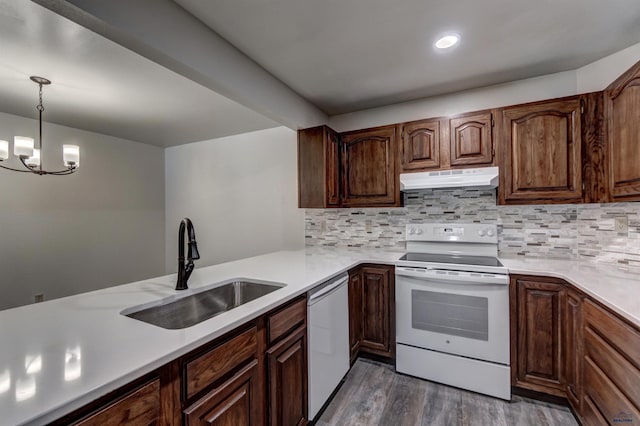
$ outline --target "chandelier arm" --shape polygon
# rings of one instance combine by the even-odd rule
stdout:
[[[34,172],[30,169],[26,170],[18,169],[6,166],[4,166],[1,164],[0,163],[0,168],[6,169],[8,170],[20,172],[27,173],[32,173]]]
[[[43,171],[42,174],[56,176],[61,176],[68,175],[72,174],[77,171],[77,168],[71,168],[69,169],[51,172],[49,171]]]

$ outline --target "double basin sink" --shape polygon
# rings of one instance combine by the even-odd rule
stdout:
[[[180,329],[187,328],[237,307],[257,299],[275,291],[285,286],[286,284],[251,281],[238,279],[213,285],[209,287],[186,296],[178,295],[155,303],[129,308],[123,311],[121,314],[165,329]]]

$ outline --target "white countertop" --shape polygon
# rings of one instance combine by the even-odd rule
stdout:
[[[51,421],[145,374],[293,298],[321,283],[362,263],[378,263],[393,264],[403,253],[376,250],[322,249],[309,249],[296,251],[283,251],[204,268],[196,268],[189,282],[190,289],[196,290],[201,287],[235,278],[242,278],[285,283],[286,287],[187,329],[167,330],[120,315],[121,310],[175,294],[175,274],[0,312],[0,425],[41,424]],[[512,273],[554,276],[567,280],[640,327],[640,278],[635,274],[619,270],[609,265],[581,262],[534,259],[501,259]]]

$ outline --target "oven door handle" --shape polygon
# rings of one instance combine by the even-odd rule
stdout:
[[[508,275],[483,273],[441,270],[436,269],[416,268],[396,267],[396,275],[421,279],[429,281],[435,281],[444,282],[452,284],[469,285],[509,285],[509,280]]]

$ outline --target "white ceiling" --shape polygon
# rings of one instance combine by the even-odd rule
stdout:
[[[219,0],[214,2],[202,0],[174,0],[294,90],[329,114],[336,114],[577,68],[640,41],[640,1],[636,0],[454,0],[329,0],[319,1],[281,0]],[[432,45],[438,35],[449,31],[459,32],[463,37],[460,45],[450,52],[436,52]]]
[[[20,0],[0,0],[0,112],[36,118],[37,86],[28,79],[29,75],[39,75],[50,79],[54,83],[44,89],[45,121],[160,146],[169,146],[209,139],[278,126],[279,124],[231,100],[216,93],[30,1]],[[0,129],[0,139],[12,138]]]

